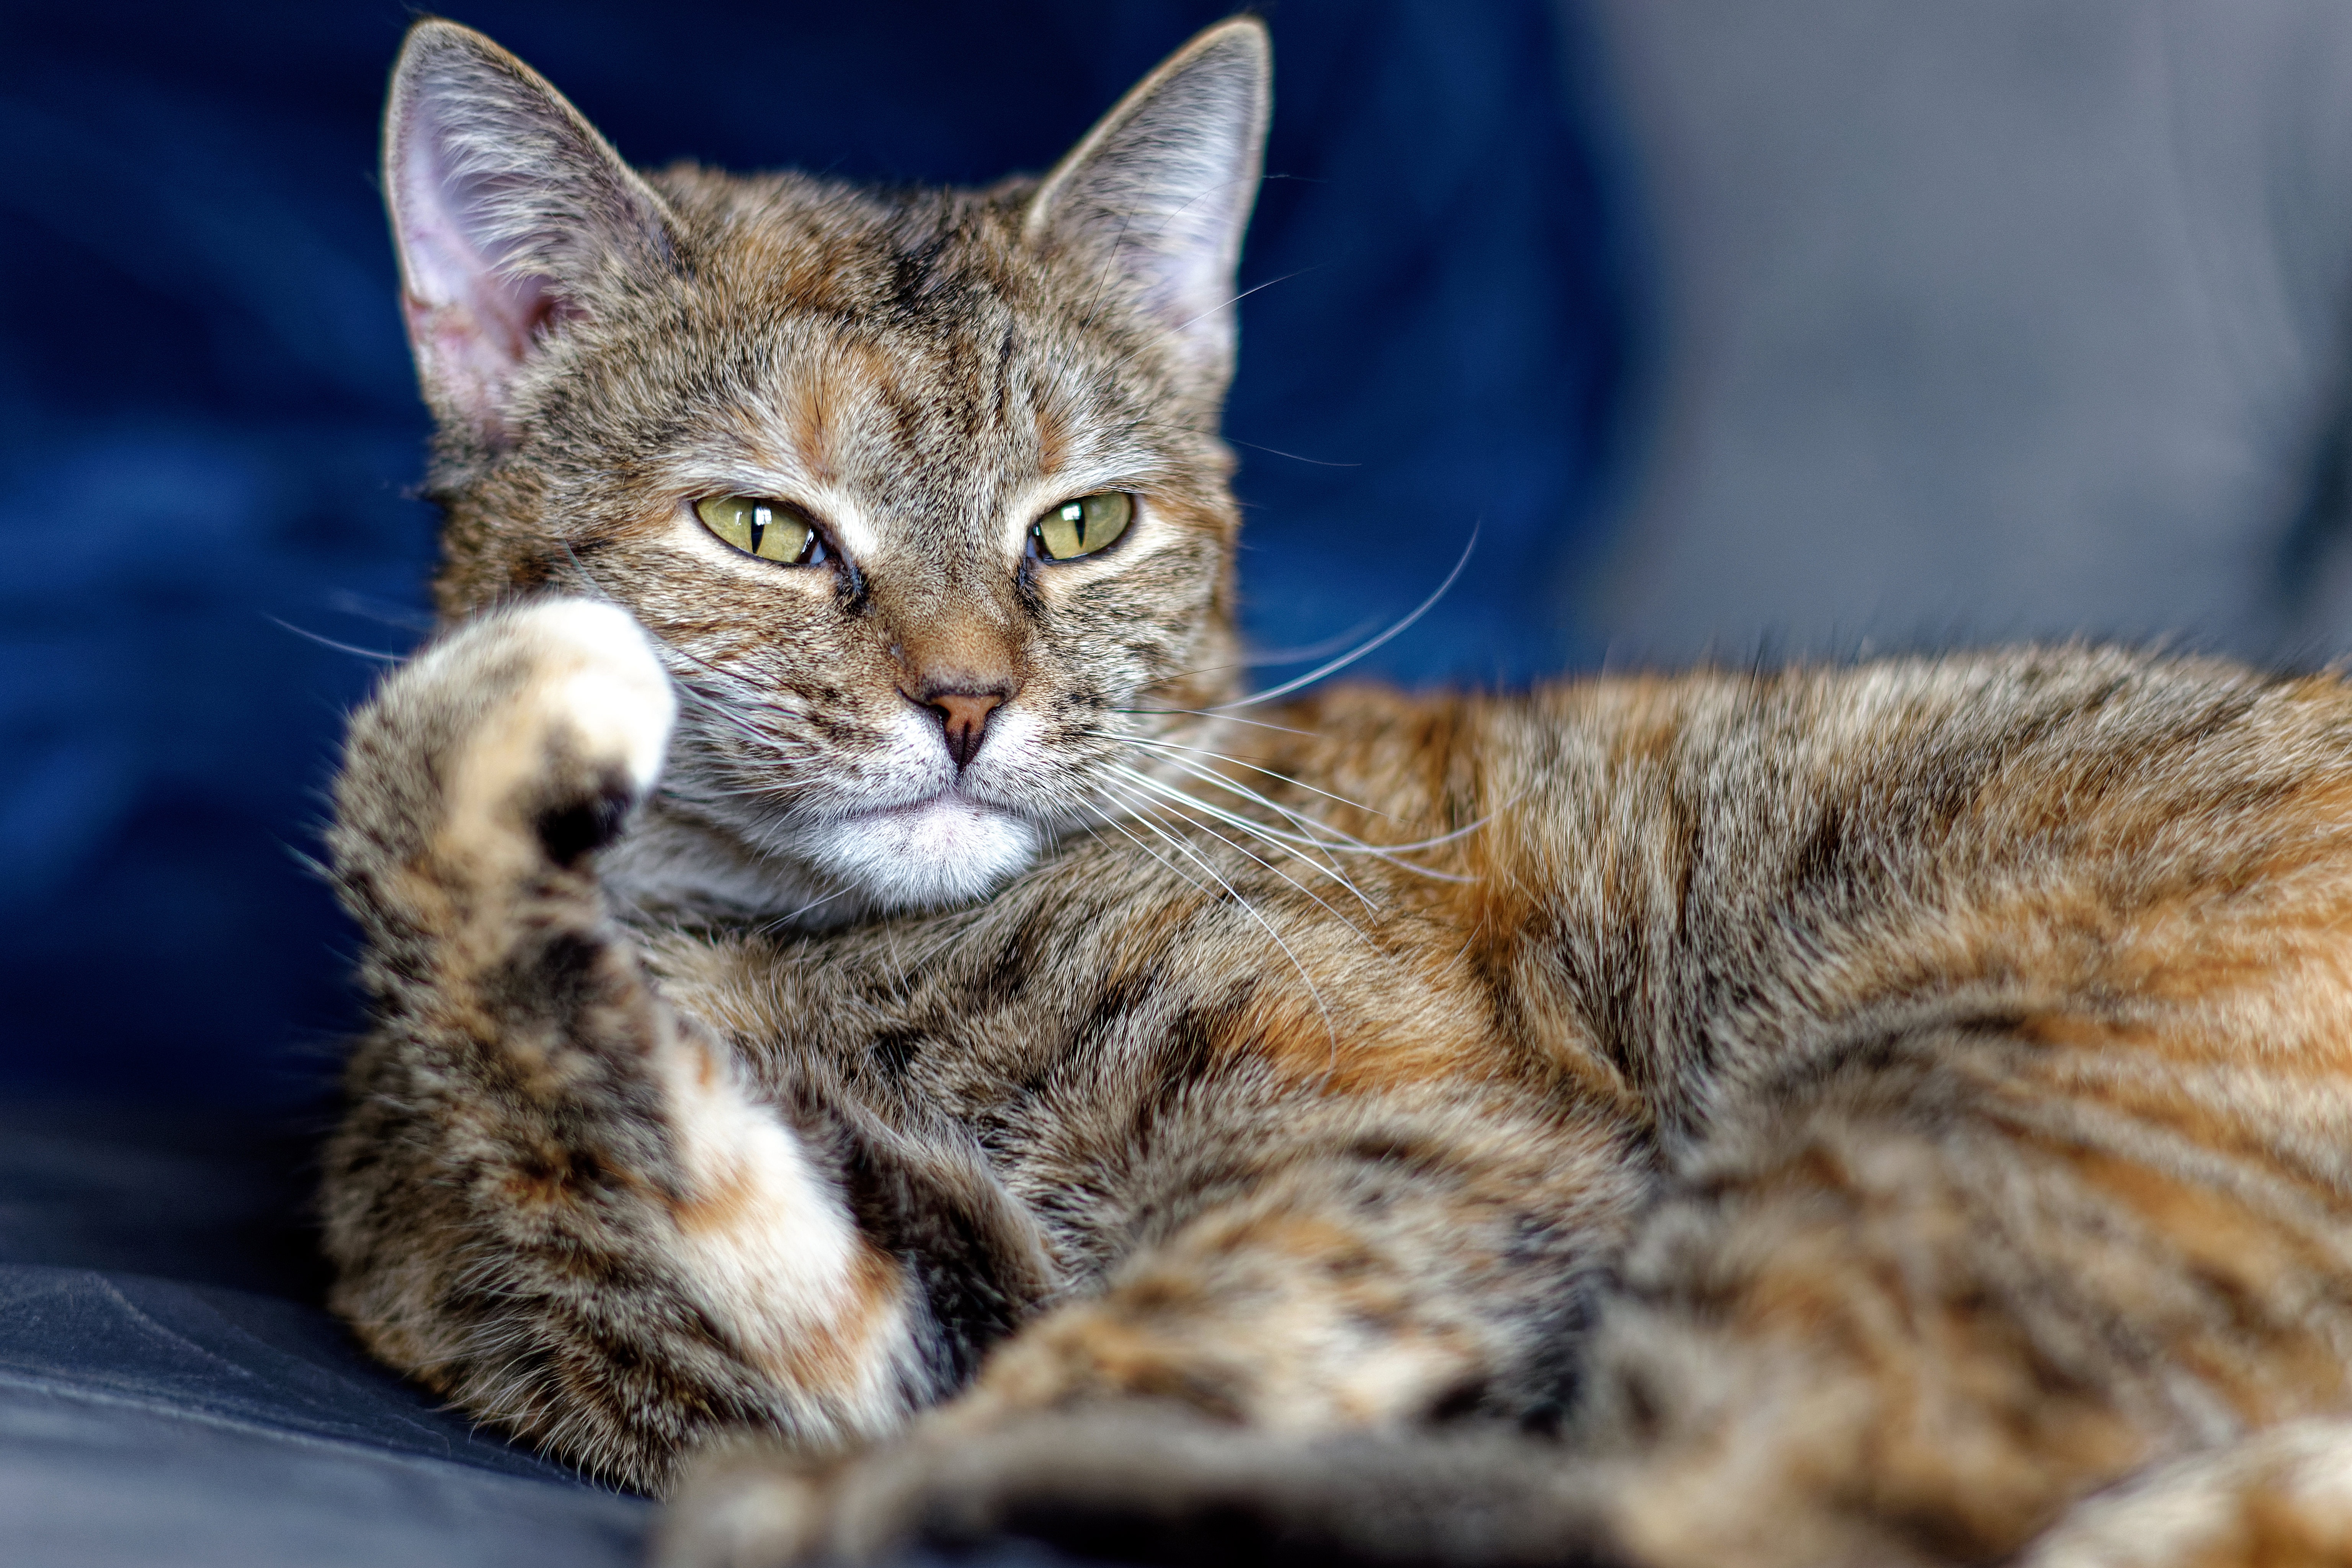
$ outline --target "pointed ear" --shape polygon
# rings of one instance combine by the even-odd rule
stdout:
[[[425,396],[440,419],[463,425],[494,447],[504,443],[509,384],[544,334],[594,309],[601,289],[671,267],[671,219],[663,203],[561,95],[521,62],[481,35],[446,21],[425,20],[411,28],[393,76],[384,126],[383,176],[402,268],[404,312]]]
[[[1142,308],[1174,337],[1181,353],[1214,391],[1230,377],[1234,349],[1234,279],[1244,230],[1256,194],[1270,106],[1271,51],[1265,27],[1255,17],[1236,17],[1198,34],[1133,89],[1044,180],[1026,214],[1024,235],[1042,250],[1070,247],[1106,255],[1129,281]]]

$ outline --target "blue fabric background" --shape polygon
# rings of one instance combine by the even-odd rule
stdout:
[[[354,1017],[344,984],[350,934],[308,869],[341,713],[363,692],[374,666],[311,638],[396,653],[419,636],[434,520],[412,499],[425,431],[394,309],[393,265],[373,182],[376,106],[407,12],[365,3],[13,7],[0,62],[0,1092],[280,1106],[314,1099]],[[1276,648],[1376,626],[1417,603],[1479,529],[1473,569],[1433,615],[1371,663],[1391,675],[1514,680],[1590,656],[1555,609],[1605,529],[1640,316],[1634,254],[1584,38],[1540,1],[1284,0],[1271,5],[1279,85],[1267,183],[1245,264],[1244,353],[1227,426],[1243,456],[1250,622]],[[735,167],[790,164],[878,178],[968,181],[1046,164],[1167,48],[1229,7],[1216,0],[1018,0],[1013,5],[484,3],[450,7],[542,69],[639,163],[691,156]]]

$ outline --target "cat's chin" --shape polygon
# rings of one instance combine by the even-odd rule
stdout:
[[[965,902],[982,898],[1031,865],[1043,845],[1040,830],[1024,818],[950,792],[908,805],[864,812],[802,830],[793,847],[813,869],[858,889],[869,906],[881,910],[929,909]]]

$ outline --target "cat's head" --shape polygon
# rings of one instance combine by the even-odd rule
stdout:
[[[692,893],[760,908],[829,891],[843,913],[975,898],[1021,868],[1060,831],[1115,813],[1156,753],[1137,741],[1184,743],[1234,679],[1229,559],[1237,521],[1216,424],[1234,352],[1233,271],[1258,179],[1271,73],[1265,29],[1243,18],[1196,37],[1124,99],[1049,175],[982,190],[878,191],[798,175],[632,171],[553,89],[488,38],[443,21],[417,25],[395,70],[386,120],[385,173],[419,376],[440,426],[430,492],[446,510],[440,608],[452,618],[522,593],[592,593],[619,601],[665,646],[686,700],[642,872],[705,884]]]

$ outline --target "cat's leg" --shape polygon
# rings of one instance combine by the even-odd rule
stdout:
[[[2352,1563],[2352,1422],[2318,1419],[2289,1423],[2155,1469],[2078,1505],[2023,1556],[2021,1568],[2308,1568]]]
[[[1622,1559],[1586,1550],[1598,1540],[1596,1503],[1556,1444],[1495,1428],[1339,1433],[1313,1439],[1209,1420],[1181,1407],[1139,1403],[1034,1414],[962,1443],[919,1441],[887,1447],[835,1477],[793,1482],[758,1447],[715,1452],[691,1476],[663,1523],[656,1561],[667,1568],[772,1568],[779,1563],[936,1561],[905,1554],[910,1542],[951,1554],[1016,1541],[1041,1543],[1078,1561],[1213,1568],[1269,1563],[1378,1568],[1634,1568]]]
[[[803,1107],[791,1114],[762,1100],[724,1047],[656,994],[600,894],[593,858],[656,780],[673,716],[670,686],[643,633],[617,608],[560,599],[491,614],[444,638],[391,678],[352,722],[331,837],[337,884],[363,929],[375,1028],[351,1068],[352,1109],[327,1157],[326,1239],[339,1273],[332,1301],[373,1349],[469,1410],[619,1481],[660,1490],[679,1449],[713,1430],[748,1424],[824,1451],[893,1430],[950,1374],[924,1281],[860,1223],[838,1169],[842,1131]],[[969,1220],[982,1235],[1003,1215]]]
[[[1491,1455],[1493,1434],[1555,1425],[1572,1395],[1573,1360],[1591,1304],[1646,1179],[1616,1127],[1506,1093],[1455,1089],[1444,1109],[1304,1101],[1252,1121],[1230,1104],[1192,1129],[1177,1121],[1152,1132],[1204,1157],[1181,1187],[1212,1192],[1197,1202],[1171,1193],[1165,1233],[1112,1270],[1097,1291],[1048,1310],[999,1347],[968,1394],[923,1418],[899,1444],[831,1468],[746,1449],[690,1480],[670,1523],[668,1562],[692,1565],[883,1561],[911,1542],[959,1546],[1005,1531],[1110,1560],[1154,1560],[1171,1542],[1234,1535],[1263,1523],[1276,1538],[1292,1532],[1292,1510],[1326,1522],[1402,1519],[1439,1491],[1391,1486],[1372,1513],[1350,1474],[1409,1474],[1403,1434],[1436,1428],[1488,1434],[1471,1447]],[[1195,1097],[1214,1096],[1219,1084],[1193,1082]],[[1536,1444],[1556,1471],[1560,1450]]]

